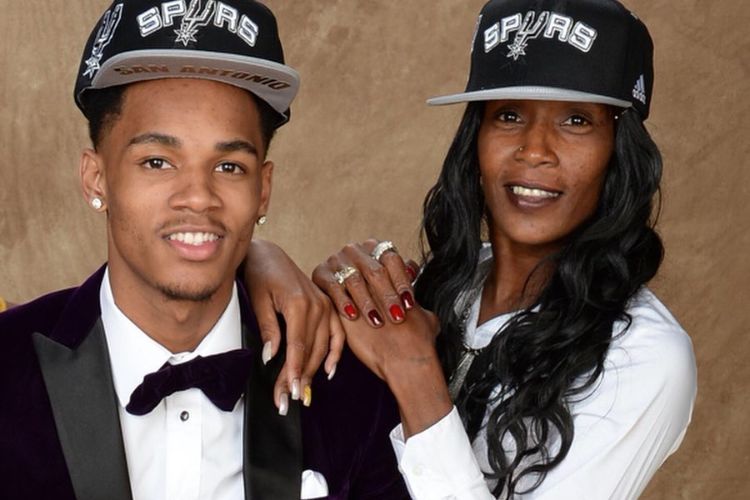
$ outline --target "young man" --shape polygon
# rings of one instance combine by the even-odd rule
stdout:
[[[312,381],[317,403],[313,407],[283,406],[288,416],[279,415],[271,397],[280,359],[263,366],[257,323],[235,275],[251,240],[254,224],[263,220],[268,206],[273,165],[265,157],[274,130],[289,119],[289,107],[298,87],[297,73],[285,64],[274,17],[265,6],[250,0],[169,0],[117,0],[104,14],[85,47],[75,91],[76,102],[88,119],[94,147],[83,152],[79,174],[88,204],[107,217],[108,263],[78,288],[54,293],[0,315],[3,345],[0,355],[0,498],[111,499],[182,499],[408,498],[386,435],[399,418],[387,387],[345,352],[338,366],[339,376],[329,382],[322,373]]]

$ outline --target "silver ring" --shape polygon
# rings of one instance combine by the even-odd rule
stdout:
[[[350,266],[345,266],[333,274],[334,278],[339,285],[343,285],[346,279],[347,279],[358,272],[357,268]]]
[[[392,251],[398,254],[398,251],[392,241],[385,240],[378,243],[373,249],[371,253],[371,257],[377,261],[379,261],[384,253],[388,251]]]

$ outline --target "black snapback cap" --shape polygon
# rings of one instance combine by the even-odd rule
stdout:
[[[299,88],[299,74],[285,63],[275,16],[265,5],[253,0],[115,0],[101,18],[92,32],[84,49],[75,87],[74,98],[79,108],[84,112],[86,91],[148,80],[167,78],[197,78],[214,80],[246,89],[268,104],[280,114],[278,126],[287,122],[290,115],[289,107]]]
[[[644,121],[648,117],[653,85],[653,43],[646,27],[637,17],[616,0],[491,0],[483,8],[478,19],[472,49],[470,74],[465,92],[429,99],[428,104],[439,105],[461,102],[506,99],[555,100],[603,103],[625,108],[634,107]]]

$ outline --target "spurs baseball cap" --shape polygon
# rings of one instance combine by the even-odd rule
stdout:
[[[285,63],[275,16],[266,6],[254,0],[115,0],[102,16],[92,32],[84,49],[73,96],[82,112],[85,108],[85,95],[88,91],[147,80],[167,78],[197,78],[214,80],[247,89],[279,113],[279,126],[289,120],[289,107],[299,88],[299,74]]]
[[[653,85],[653,43],[646,27],[633,13],[616,0],[491,0],[483,8],[478,19],[472,47],[470,74],[465,92],[429,99],[428,104],[437,105],[471,101],[507,99],[554,100],[602,103],[625,108],[634,107],[644,121],[648,117]]]

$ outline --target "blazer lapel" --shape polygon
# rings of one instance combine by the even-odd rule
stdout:
[[[99,315],[98,290],[102,275],[101,269],[74,294],[54,332],[48,337],[40,333],[33,334],[33,341],[51,404],[57,431],[76,497],[82,499],[128,500],[132,498],[115,394],[105,336]]]
[[[283,363],[284,343],[280,348],[280,353],[265,367],[260,360],[261,342],[254,315],[247,305],[247,298],[240,286],[240,302],[242,306],[243,326],[243,340],[255,356],[245,396],[244,455],[244,478],[246,499],[251,500],[280,499],[278,500],[297,499],[301,497],[302,454],[302,440],[299,404],[290,404],[287,416],[280,416],[273,400],[273,389],[276,378]]]

